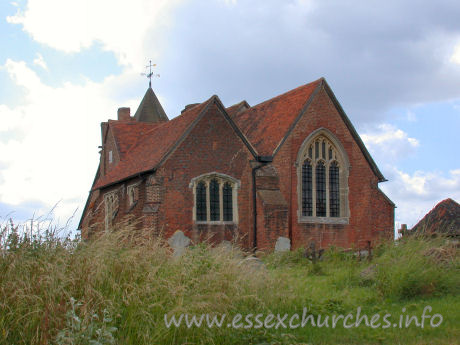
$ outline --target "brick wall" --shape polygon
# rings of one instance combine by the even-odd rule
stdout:
[[[257,190],[258,248],[272,250],[279,236],[291,238],[293,248],[305,247],[313,240],[320,248],[332,245],[349,248],[366,246],[368,241],[374,243],[383,238],[392,238],[394,222],[394,206],[378,188],[378,180],[326,92],[323,88],[315,98],[307,112],[300,120],[275,157],[273,163],[257,172]],[[88,209],[83,220],[82,237],[90,237],[91,228],[104,227],[104,193],[117,191],[119,198],[119,210],[113,222],[118,223],[130,215],[148,234],[161,234],[167,238],[180,229],[195,242],[207,241],[218,243],[223,240],[237,240],[243,247],[252,248],[253,240],[252,180],[251,170],[254,158],[221,113],[217,103],[211,103],[209,110],[159,169],[154,173],[133,179],[91,194]],[[349,224],[316,224],[298,223],[297,171],[295,164],[300,147],[309,134],[321,127],[328,129],[341,141],[351,163],[348,181],[349,192],[348,196],[350,213]],[[193,193],[189,185],[193,177],[212,172],[226,174],[240,181],[238,193],[238,224],[194,224],[192,219]],[[129,205],[126,187],[133,183],[138,183],[138,199],[135,205]],[[114,165],[119,159],[113,137],[108,131],[105,150],[114,150]],[[101,160],[101,164],[108,165],[107,155]]]
[[[273,164],[278,171],[280,178],[280,189],[286,200],[290,200],[289,223],[289,231],[291,235],[293,248],[303,247],[314,241],[321,247],[332,245],[348,248],[363,246],[369,239],[373,243],[381,237],[392,237],[394,226],[394,209],[391,203],[381,192],[377,187],[378,180],[331,100],[323,87],[315,98],[306,113],[300,120],[274,159]],[[299,223],[298,218],[297,172],[295,164],[299,150],[305,139],[315,130],[322,127],[328,129],[340,140],[348,156],[351,166],[349,173],[348,184],[349,189],[348,196],[350,212],[349,224],[315,224]]]
[[[221,113],[217,105],[213,103],[208,111],[181,144],[176,148],[172,154],[156,173],[157,177],[163,179],[164,195],[158,212],[160,217],[164,235],[169,238],[176,230],[181,230],[195,242],[206,240],[217,243],[224,239],[229,240],[236,236],[239,242],[246,247],[250,247],[249,233],[252,228],[251,185],[250,161],[253,157],[247,148]],[[192,189],[188,186],[193,178],[210,172],[216,172],[228,175],[240,181],[242,186],[238,191],[238,213],[239,219],[237,225],[224,225],[194,224],[192,218],[192,210],[194,202]]]

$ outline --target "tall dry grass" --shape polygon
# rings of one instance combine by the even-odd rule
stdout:
[[[446,296],[447,307],[458,296],[460,283],[458,249],[445,239],[413,239],[385,245],[375,250],[373,262],[359,261],[353,254],[330,249],[315,266],[303,257],[302,250],[268,255],[262,264],[246,253],[236,248],[213,247],[203,244],[192,247],[180,257],[173,257],[168,246],[159,238],[144,236],[128,224],[85,242],[65,237],[47,229],[42,233],[18,231],[12,223],[5,223],[0,229],[0,344],[224,344],[297,343],[301,342],[330,343],[335,334],[322,329],[247,329],[192,327],[166,328],[163,315],[196,314],[216,314],[299,313],[305,305],[312,314],[339,312],[344,313],[362,305],[372,311],[377,302],[399,310],[407,300]],[[344,329],[336,331],[350,343],[361,343],[369,340],[376,331],[371,329],[359,329],[354,333]],[[432,341],[445,334],[448,342],[453,338],[450,334],[432,333]],[[412,339],[412,333],[405,331],[406,340]],[[394,339],[402,335],[394,333]]]
[[[133,227],[126,226],[116,231],[104,234],[87,243],[58,237],[50,233],[35,239],[25,234],[19,236],[11,232],[5,237],[4,231],[0,259],[0,344],[85,344],[89,340],[112,344],[111,335],[118,344],[151,344],[200,343],[228,343],[232,337],[245,337],[223,329],[214,329],[212,333],[206,328],[189,328],[166,329],[164,322],[164,314],[173,315],[184,313],[241,313],[246,311],[266,309],[265,302],[271,298],[271,287],[276,284],[266,270],[244,258],[247,254],[236,249],[230,250],[220,247],[212,248],[206,245],[199,245],[189,250],[179,258],[172,257],[169,249],[161,239],[143,237],[141,242]],[[274,337],[259,331],[260,341],[269,340]],[[107,332],[106,337],[100,337],[101,332]]]

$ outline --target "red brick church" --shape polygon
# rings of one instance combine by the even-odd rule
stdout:
[[[224,240],[237,242],[244,248],[270,250],[280,241],[290,244],[292,248],[306,247],[313,241],[319,246],[361,247],[384,238],[392,238],[394,229],[394,205],[378,187],[379,182],[386,181],[326,81],[322,78],[253,106],[244,101],[226,108],[216,95],[204,102],[187,105],[180,115],[169,120],[150,86],[135,114],[131,117],[129,108],[119,108],[117,119],[101,123],[102,141],[99,166],[85,206],[79,226],[83,238],[89,238],[94,232],[108,230],[130,216],[138,220],[138,226],[146,231],[169,238],[179,229],[194,243],[205,241],[219,243]]]

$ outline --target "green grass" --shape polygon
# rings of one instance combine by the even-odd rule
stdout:
[[[319,264],[313,265],[302,256],[302,250],[263,257],[264,265],[258,264],[236,249],[232,251],[200,245],[190,249],[181,258],[173,258],[165,244],[159,239],[134,236],[134,231],[128,228],[103,236],[88,243],[59,239],[50,232],[40,239],[16,236],[6,224],[0,233],[0,344],[302,344],[459,344],[460,305],[459,290],[460,283],[458,250],[443,239],[427,240],[414,238],[397,244],[388,244],[374,251],[373,262],[360,261],[352,254],[333,249],[326,252]],[[227,314],[227,320],[239,313],[243,315],[258,314],[302,315],[304,306],[315,317],[354,314],[359,306],[367,316],[390,313],[392,322],[398,322],[400,314],[421,316],[424,308],[429,305],[433,308],[429,314],[443,314],[443,323],[435,329],[427,325],[422,329],[413,325],[407,328],[374,328],[362,326],[346,329],[340,321],[335,328],[317,327],[307,326],[294,329],[239,328],[223,327],[165,327],[164,315],[195,314]]]

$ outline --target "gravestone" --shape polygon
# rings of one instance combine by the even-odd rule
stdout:
[[[278,252],[289,251],[291,247],[290,240],[289,238],[283,237],[278,237],[277,241],[275,245],[275,252]]]
[[[177,230],[168,240],[168,244],[170,245],[173,250],[173,256],[181,256],[184,252],[187,246],[189,246],[191,241],[187,236],[185,236],[183,232],[179,230]]]

